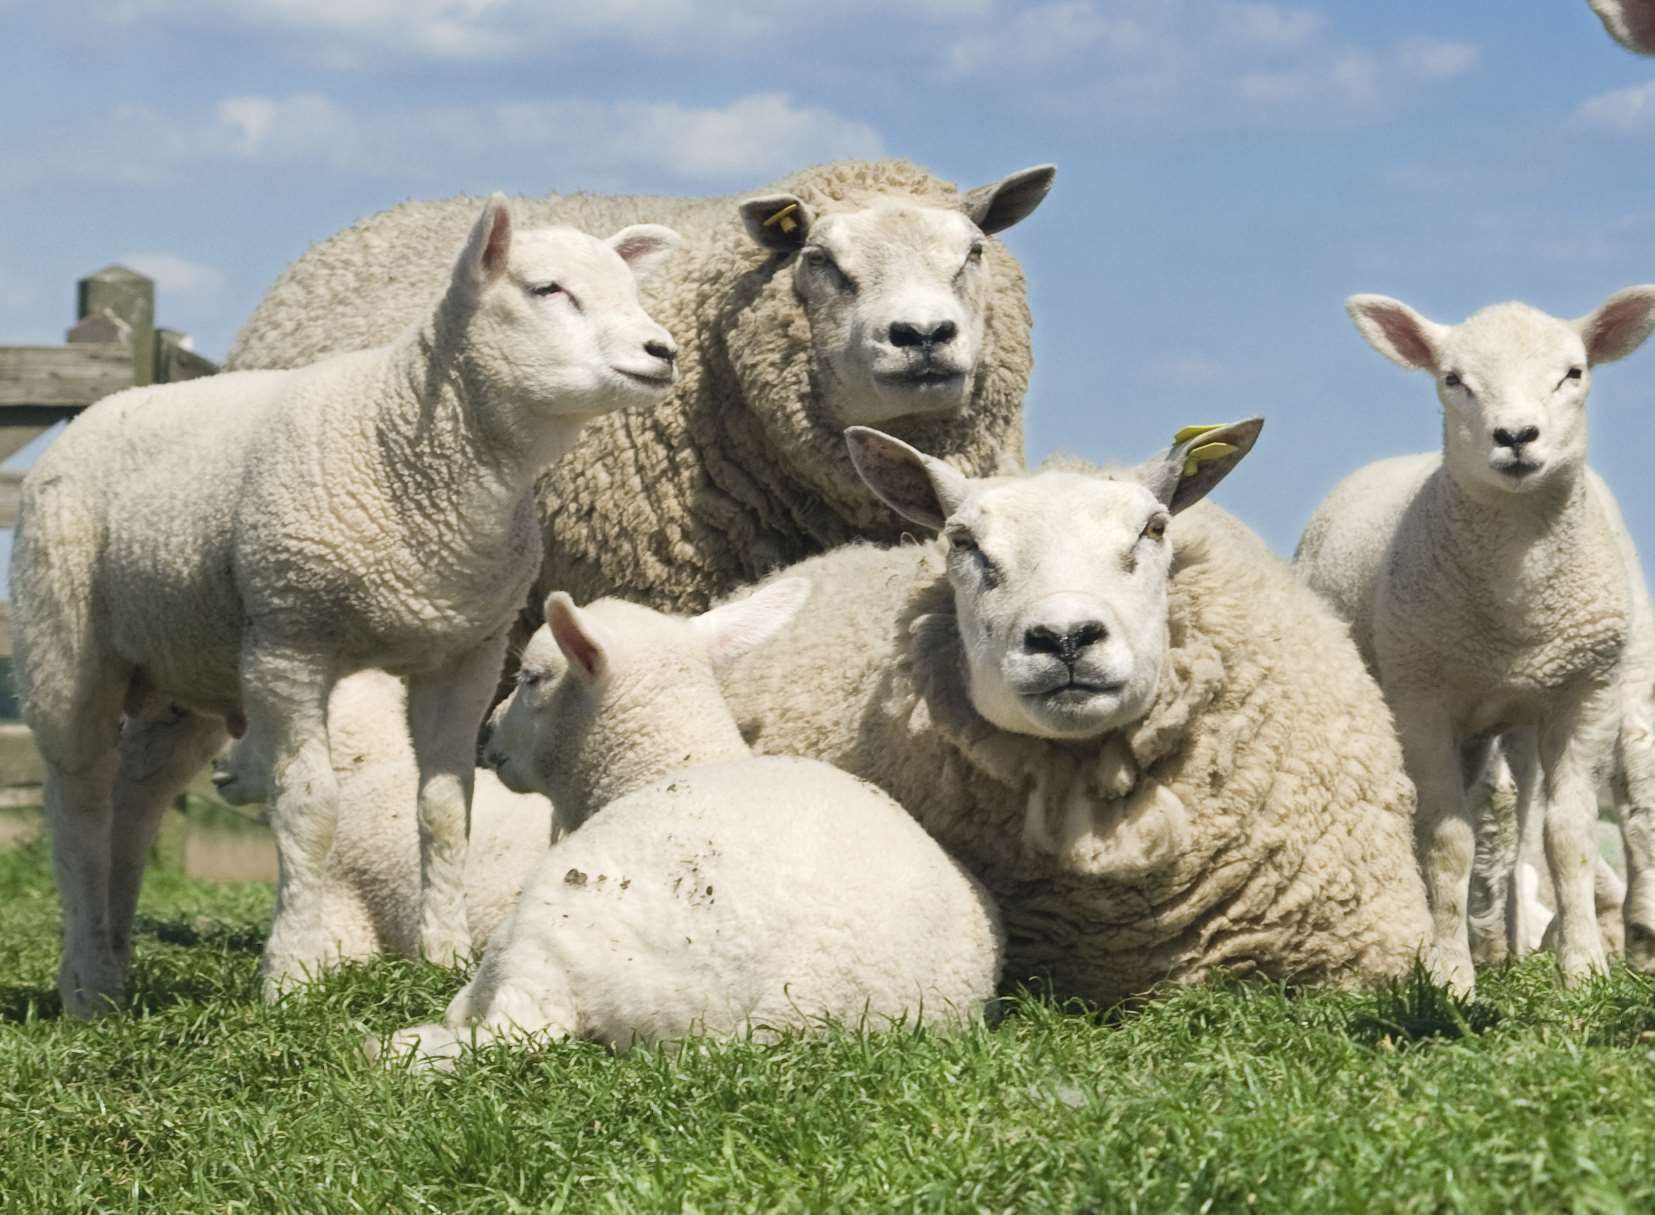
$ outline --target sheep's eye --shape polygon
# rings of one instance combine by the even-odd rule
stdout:
[[[517,681],[520,686],[527,687],[536,687],[545,679],[542,674],[520,669],[517,676]]]
[[[813,267],[823,267],[829,264],[830,260],[826,251],[819,247],[813,246],[805,249],[802,255],[803,259]]]
[[[978,547],[975,538],[967,531],[959,530],[951,533],[949,539],[954,550],[964,552],[975,551]]]
[[[1583,367],[1575,366],[1569,369],[1565,376],[1565,380],[1579,381],[1583,375]]]
[[[1155,540],[1160,540],[1164,538],[1169,521],[1166,515],[1158,514],[1151,517],[1144,527],[1142,535]]]
[[[539,297],[549,297],[563,292],[561,285],[555,282],[550,282],[533,285],[529,287],[530,294]]]
[[[1451,371],[1446,374],[1443,378],[1443,385],[1447,388],[1456,388],[1461,387],[1463,382],[1459,374]]]
[[[984,254],[984,245],[982,241],[978,240],[973,242],[969,249],[967,262],[980,262]]]

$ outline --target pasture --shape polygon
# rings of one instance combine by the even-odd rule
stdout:
[[[1371,995],[1234,982],[1173,992],[1141,1009],[1085,1013],[1027,993],[1010,999],[1000,1024],[961,1037],[845,1031],[769,1045],[715,1043],[615,1057],[587,1044],[555,1044],[527,1054],[489,1051],[449,1078],[380,1071],[357,1054],[361,1036],[433,1016],[458,984],[447,972],[398,960],[345,970],[272,1008],[259,1002],[258,959],[274,896],[269,884],[189,880],[164,846],[142,893],[132,1015],[83,1024],[61,1018],[54,988],[59,919],[45,845],[38,841],[0,851],[0,1209],[22,1211],[781,1211],[804,1210],[1165,1211],[1639,1211],[1655,1201],[1655,982],[1617,966],[1609,978],[1563,993],[1549,956],[1486,972],[1475,1004],[1457,1006],[1421,980]]]

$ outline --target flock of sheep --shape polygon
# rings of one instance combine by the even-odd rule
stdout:
[[[910,163],[827,164],[741,200],[579,196],[401,204],[320,243],[286,271],[237,338],[224,375],[110,396],[72,423],[25,478],[11,576],[19,691],[42,756],[65,941],[59,984],[67,1011],[92,1016],[123,998],[143,863],[165,805],[210,756],[226,798],[268,802],[281,869],[263,976],[270,997],[337,962],[391,952],[482,962],[443,1020],[390,1036],[391,1053],[445,1064],[471,1042],[574,1034],[614,1045],[822,1023],[968,1022],[1003,983],[1040,975],[1060,994],[1106,1003],[1222,970],[1300,981],[1373,982],[1424,960],[1441,981],[1469,993],[1479,961],[1552,944],[1569,980],[1603,970],[1610,948],[1655,969],[1655,612],[1613,495],[1587,466],[1585,406],[1593,366],[1631,354],[1655,327],[1655,286],[1628,288],[1579,321],[1505,303],[1444,326],[1384,296],[1349,300],[1356,327],[1385,357],[1432,375],[1445,416],[1443,450],[1358,469],[1315,512],[1292,569],[1205,496],[1254,446],[1262,419],[1178,429],[1167,451],[1135,466],[1022,465],[1021,409],[1031,369],[1030,318],[1019,266],[994,236],[1035,212],[1055,176],[1043,165],[963,193]],[[1615,788],[1629,869],[1624,884],[1598,857],[1596,787]],[[1655,15],[1593,0],[1611,33],[1655,54]]]

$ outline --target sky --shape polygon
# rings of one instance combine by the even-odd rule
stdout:
[[[657,0],[189,0],[0,0],[0,344],[59,342],[73,317],[75,279],[113,261],[157,279],[157,317],[216,359],[282,268],[316,240],[395,202],[468,191],[743,194],[810,164],[843,157],[905,156],[969,187],[1046,160],[1060,171],[1047,203],[1004,237],[1029,275],[1037,366],[1026,413],[1029,453],[1137,460],[1164,446],[1182,424],[1265,415],[1260,444],[1216,495],[1286,555],[1316,502],[1345,474],[1371,459],[1440,443],[1440,410],[1428,378],[1387,364],[1355,334],[1341,304],[1353,292],[1394,294],[1441,322],[1514,297],[1561,316],[1583,315],[1618,287],[1655,280],[1655,65],[1614,45],[1582,0],[1269,3],[1246,0],[909,0],[759,0],[744,4]],[[1655,341],[1593,377],[1593,460],[1619,495],[1636,539],[1655,546]]]

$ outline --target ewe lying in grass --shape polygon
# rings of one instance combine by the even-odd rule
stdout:
[[[887,795],[819,761],[750,755],[721,694],[715,671],[783,626],[810,589],[792,578],[688,621],[610,599],[580,610],[561,592],[549,597],[545,625],[523,655],[517,690],[496,712],[487,748],[507,785],[548,793],[576,829],[549,850],[487,950],[477,975],[450,1004],[444,1023],[403,1030],[392,1038],[391,1051],[427,1060],[452,1058],[464,1045],[538,1033],[594,1039],[616,1049],[703,1033],[725,1035],[837,1023],[961,1025],[976,1017],[998,981],[1002,938],[993,905],[981,888]]]
[[[640,306],[633,272],[670,251],[675,234],[653,225],[625,229],[606,242],[563,228],[514,235],[503,198],[484,206],[436,304],[396,343],[289,372],[249,372],[120,393],[88,409],[42,456],[25,479],[12,567],[17,668],[24,713],[47,764],[46,790],[64,918],[63,997],[71,1012],[88,1015],[120,997],[130,957],[132,920],[148,844],[169,798],[223,741],[228,721],[247,729],[234,788],[249,799],[269,793],[282,877],[264,967],[271,994],[333,955],[322,921],[322,875],[338,805],[327,723],[328,697],[342,675],[373,666],[411,679],[408,713],[418,768],[421,898],[418,937],[426,956],[447,962],[469,947],[461,882],[477,729],[497,680],[506,639],[540,558],[533,483],[594,415],[661,399],[674,382],[672,341]]]

